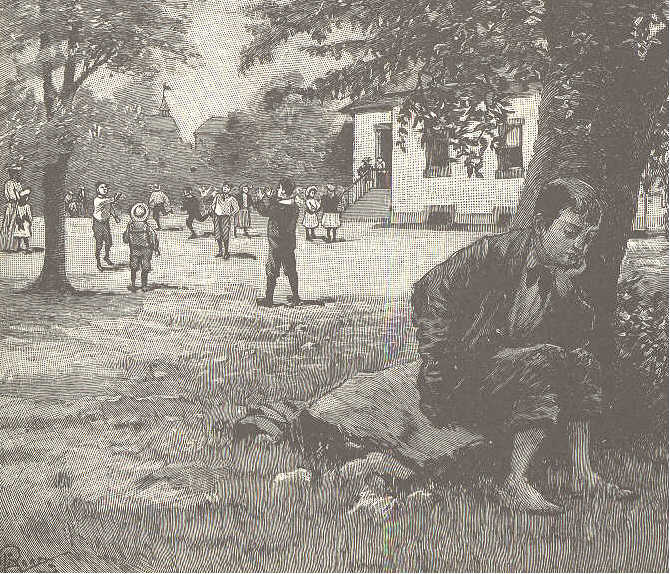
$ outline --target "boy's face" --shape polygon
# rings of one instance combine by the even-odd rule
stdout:
[[[569,208],[564,208],[557,218],[547,227],[540,221],[536,224],[543,228],[540,235],[543,249],[548,259],[547,263],[554,266],[564,268],[580,267],[581,266],[592,243],[599,231],[599,224],[590,223],[581,215]]]

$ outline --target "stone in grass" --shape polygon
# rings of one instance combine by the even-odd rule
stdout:
[[[407,496],[405,500],[405,505],[408,507],[428,507],[433,505],[435,501],[435,495],[428,490],[424,489],[421,489],[414,491]]]
[[[275,476],[272,483],[273,489],[276,491],[284,491],[305,489],[311,487],[312,483],[312,473],[308,470],[303,468],[299,468],[293,471],[285,473],[280,473]]]
[[[391,496],[378,494],[375,490],[369,487],[364,487],[360,494],[359,500],[347,513],[352,516],[368,516],[376,520],[382,521],[392,519],[399,510],[399,503],[397,499]]]
[[[386,483],[401,482],[406,482],[413,478],[416,473],[390,455],[379,452],[374,452],[369,454],[364,458],[355,459],[344,464],[340,469],[339,474],[342,480],[357,483],[366,482],[370,476],[377,476],[382,478]]]

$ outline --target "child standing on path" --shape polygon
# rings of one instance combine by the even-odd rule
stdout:
[[[321,201],[321,206],[323,213],[322,224],[326,231],[327,236],[326,239],[327,242],[335,242],[337,230],[341,226],[340,217],[340,198],[335,193],[335,187],[331,184],[327,184],[327,192]]]
[[[237,236],[237,228],[241,229],[246,237],[249,237],[249,229],[251,226],[250,210],[251,206],[251,199],[249,185],[245,184],[241,186],[240,193],[237,195],[239,207],[239,211],[235,219],[235,236]]]
[[[305,193],[304,210],[304,214],[302,223],[306,234],[306,240],[310,241],[316,238],[315,232],[320,223],[318,214],[321,208],[321,202],[316,198],[317,186],[309,186]]]
[[[19,191],[19,199],[16,210],[15,226],[13,235],[17,242],[17,249],[18,253],[22,250],[21,246],[23,241],[25,244],[25,253],[31,253],[32,251],[29,244],[29,240],[31,236],[32,222],[33,218],[30,204],[28,203],[31,190],[27,188]]]
[[[132,291],[137,291],[136,282],[137,271],[141,270],[141,287],[143,291],[148,291],[148,276],[151,269],[151,262],[153,254],[160,255],[158,238],[156,232],[147,222],[149,214],[149,206],[143,203],[138,203],[133,206],[130,212],[131,219],[123,235],[123,241],[129,245],[130,253],[131,283],[128,288]]]
[[[231,189],[230,184],[224,183],[220,192],[216,194],[212,203],[212,207],[214,223],[214,232],[219,248],[219,253],[214,257],[222,257],[227,260],[230,256],[229,247],[230,233],[234,217],[239,211],[239,206],[236,199],[231,194]]]

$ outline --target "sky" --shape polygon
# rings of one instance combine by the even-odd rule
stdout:
[[[299,71],[309,82],[335,64],[332,60],[309,57],[292,45],[280,50],[276,61],[269,65],[258,66],[243,76],[238,73],[239,55],[242,49],[251,39],[245,28],[245,17],[242,13],[242,0],[193,0],[193,26],[188,37],[202,56],[202,62],[195,68],[190,69],[183,67],[174,73],[166,73],[157,80],[157,92],[164,82],[173,88],[167,94],[173,117],[179,126],[183,139],[191,141],[196,128],[212,115],[224,115],[231,110],[244,108],[260,86],[271,78],[277,78],[290,71]]]

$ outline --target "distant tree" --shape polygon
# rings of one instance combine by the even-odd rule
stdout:
[[[351,180],[351,141],[344,143],[340,140],[344,119],[341,113],[336,110],[324,108],[298,92],[304,81],[300,74],[294,72],[284,79],[272,79],[260,88],[244,111],[234,111],[227,115],[225,130],[217,137],[215,148],[205,153],[208,164],[221,173],[221,177],[244,180],[261,185],[273,184],[282,174],[289,174],[295,177],[300,184],[315,183],[325,180],[343,183]]]
[[[114,92],[111,97],[102,99],[88,92],[82,92],[79,96],[80,100],[90,99],[92,112],[86,119],[91,127],[88,134],[79,140],[70,160],[66,186],[70,189],[75,189],[84,184],[91,194],[95,180],[109,181],[113,189],[123,192],[126,204],[147,200],[150,184],[160,183],[163,189],[173,201],[178,200],[185,186],[200,183],[199,178],[211,179],[212,175],[190,145],[180,139],[178,132],[161,131],[157,132],[151,127],[151,123],[165,118],[157,118],[158,101],[155,88],[148,81],[135,81],[123,86]]]
[[[186,43],[185,36],[189,20],[186,2],[179,0],[157,0],[150,2],[128,2],[124,0],[38,0],[33,3],[0,0],[0,19],[6,32],[0,40],[0,47],[13,58],[16,72],[6,96],[10,104],[5,115],[2,135],[5,140],[22,139],[25,149],[31,152],[32,161],[39,163],[43,176],[45,231],[45,254],[43,268],[33,288],[51,291],[66,291],[72,289],[67,279],[65,265],[65,213],[63,200],[69,163],[79,142],[88,136],[97,102],[88,98],[78,99],[83,87],[110,72],[154,76],[166,62],[177,60],[183,61],[195,55]]]
[[[528,225],[538,192],[545,183],[558,176],[577,176],[595,186],[607,206],[598,243],[593,250],[588,273],[583,280],[597,309],[596,351],[604,365],[612,364],[615,350],[613,324],[619,270],[634,216],[641,175],[650,157],[661,157],[659,150],[667,145],[667,131],[658,128],[668,121],[662,110],[668,94],[668,5],[661,0],[382,0],[323,2],[319,0],[259,1],[250,10],[252,41],[242,55],[241,69],[272,60],[278,47],[287,41],[302,42],[311,54],[349,59],[341,68],[331,70],[313,84],[314,94],[320,97],[354,97],[381,91],[402,73],[416,74],[415,85],[401,109],[401,119],[418,123],[426,131],[449,133],[455,145],[480,152],[496,142],[498,124],[505,115],[506,94],[531,82],[542,82],[538,134],[514,225]]]

